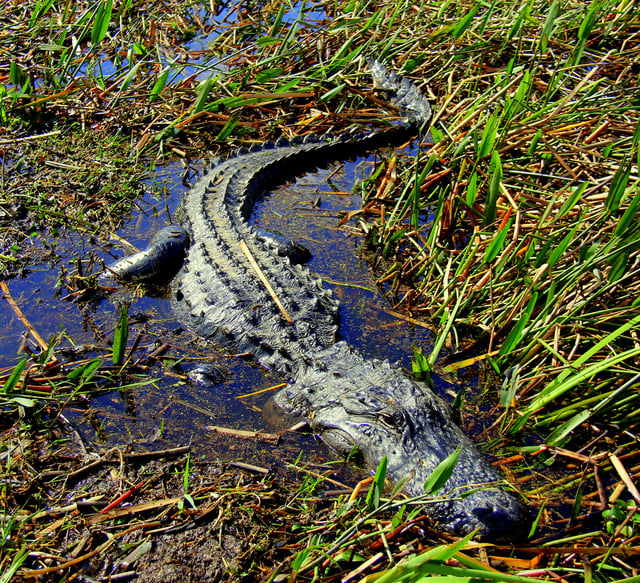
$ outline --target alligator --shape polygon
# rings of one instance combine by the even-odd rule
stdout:
[[[110,271],[126,279],[141,281],[155,279],[168,256],[180,268],[170,283],[173,306],[179,320],[200,335],[252,355],[261,364],[284,374],[290,382],[275,397],[276,404],[287,412],[306,417],[313,431],[334,450],[346,455],[356,449],[372,470],[386,457],[388,478],[394,482],[406,480],[404,491],[411,496],[422,496],[427,479],[442,460],[459,451],[458,461],[437,502],[428,505],[428,510],[442,528],[462,536],[475,531],[476,538],[495,539],[520,536],[527,515],[519,498],[452,419],[447,405],[425,384],[414,379],[390,362],[367,358],[338,338],[339,303],[319,279],[314,279],[298,257],[300,248],[294,243],[259,231],[248,223],[255,201],[276,185],[329,162],[349,158],[383,147],[404,144],[425,129],[432,116],[430,104],[414,84],[375,61],[368,62],[375,85],[386,93],[391,104],[401,111],[405,120],[380,130],[266,143],[213,165],[185,195],[176,215],[182,227],[170,226],[156,236],[147,250],[112,265]]]

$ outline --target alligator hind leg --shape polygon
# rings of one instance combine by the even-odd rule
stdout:
[[[292,240],[279,234],[272,233],[256,229],[257,238],[269,247],[271,251],[282,257],[286,257],[294,264],[304,265],[311,259],[312,255],[307,248]]]
[[[106,266],[105,276],[125,281],[144,283],[166,283],[173,278],[183,263],[186,249],[189,243],[188,233],[181,227],[173,225],[162,228],[155,233],[146,249],[128,257],[126,257]]]

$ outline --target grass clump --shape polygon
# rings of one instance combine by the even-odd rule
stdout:
[[[118,134],[112,136],[107,132],[81,131],[80,127],[72,123],[70,127],[13,141],[5,151],[10,157],[4,171],[4,187],[0,192],[0,223],[3,227],[0,243],[0,273],[5,279],[23,273],[34,264],[34,254],[41,262],[54,258],[63,234],[81,233],[87,236],[102,236],[115,231],[130,214],[135,200],[154,186],[145,184],[149,174],[148,166],[131,151],[127,140]],[[43,244],[34,244],[40,237]]]

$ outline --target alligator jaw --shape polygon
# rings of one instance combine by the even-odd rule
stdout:
[[[489,466],[485,467],[486,476],[481,483],[465,483],[465,471],[478,472],[477,452],[469,441],[458,460],[454,475],[440,492],[427,496],[423,486],[441,459],[442,452],[432,452],[425,443],[420,453],[411,452],[412,464],[407,464],[403,445],[385,452],[379,449],[360,445],[371,443],[371,435],[383,433],[401,445],[405,437],[401,433],[379,428],[385,421],[375,420],[370,416],[351,416],[340,421],[333,420],[329,425],[315,413],[311,421],[312,427],[323,441],[333,449],[345,456],[352,454],[356,445],[368,467],[377,467],[383,457],[387,457],[387,475],[393,483],[409,478],[403,491],[411,497],[421,497],[430,515],[442,529],[461,536],[475,532],[475,539],[494,541],[506,539],[519,539],[526,535],[529,518],[517,494],[511,494],[504,490],[510,486]],[[471,455],[463,455],[471,450]]]

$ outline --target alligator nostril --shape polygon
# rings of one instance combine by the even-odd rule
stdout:
[[[527,519],[525,510],[515,502],[516,505],[506,503],[505,507],[500,506],[496,506],[492,504],[474,508],[472,512],[478,522],[481,526],[481,538],[496,540],[505,538],[516,539],[526,534]]]

